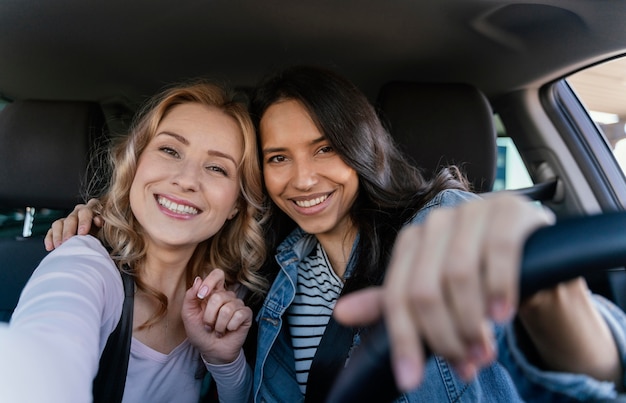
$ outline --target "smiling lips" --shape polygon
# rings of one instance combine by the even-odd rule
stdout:
[[[199,213],[198,209],[188,205],[180,204],[174,202],[162,196],[158,196],[157,199],[158,204],[170,211],[179,214],[196,215]]]
[[[307,200],[294,200],[294,203],[299,207],[304,208],[308,208],[313,207],[320,204],[326,200],[328,199],[329,195],[325,195],[313,199]]]

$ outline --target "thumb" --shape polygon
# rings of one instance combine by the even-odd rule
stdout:
[[[369,288],[351,293],[342,297],[338,300],[333,312],[335,319],[340,323],[347,326],[364,326],[372,324],[382,317],[383,309],[383,287],[369,287]]]

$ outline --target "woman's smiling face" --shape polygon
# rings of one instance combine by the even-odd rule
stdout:
[[[332,145],[319,130],[302,104],[295,100],[286,100],[271,105],[263,114],[260,124],[260,136],[265,184],[268,192],[274,203],[290,217],[305,231],[316,236],[343,235],[350,224],[349,211],[357,196],[358,188],[358,177],[356,171],[347,165],[333,149]]]
[[[175,247],[188,246],[193,249],[199,243],[211,237],[237,212],[236,205],[239,195],[239,179],[238,166],[243,156],[243,140],[241,131],[236,121],[218,109],[194,103],[176,105],[168,111],[157,127],[156,134],[141,154],[130,192],[130,202],[133,213],[141,226],[148,245],[155,244],[161,247]]]

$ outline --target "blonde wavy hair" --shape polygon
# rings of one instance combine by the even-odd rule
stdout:
[[[142,237],[142,229],[132,213],[130,205],[130,190],[137,168],[139,157],[156,134],[157,127],[171,108],[179,104],[196,103],[216,108],[238,121],[243,138],[244,149],[243,156],[238,168],[240,193],[237,203],[239,213],[229,221],[211,238],[199,244],[188,264],[186,281],[188,288],[196,276],[204,277],[214,268],[225,270],[227,285],[241,284],[254,294],[262,295],[267,288],[267,280],[257,272],[266,258],[263,226],[267,217],[257,150],[255,130],[245,105],[235,100],[234,93],[213,83],[198,81],[169,88],[154,97],[141,109],[127,135],[119,139],[109,150],[109,162],[112,173],[108,187],[100,200],[100,213],[104,219],[104,224],[98,235],[101,240],[109,249],[111,255],[120,269],[134,276],[138,288],[155,299],[161,308],[142,326],[151,326],[166,314],[168,302],[164,294],[142,282],[142,271],[146,253],[146,246]]]

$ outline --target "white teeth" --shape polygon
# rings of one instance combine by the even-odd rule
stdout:
[[[295,201],[296,204],[300,207],[308,208],[319,204],[325,201],[328,197],[327,195],[310,200],[302,201]]]
[[[194,215],[198,214],[198,210],[190,206],[178,204],[167,199],[163,197],[158,197],[157,202],[162,206],[173,212],[180,214],[187,214]]]

